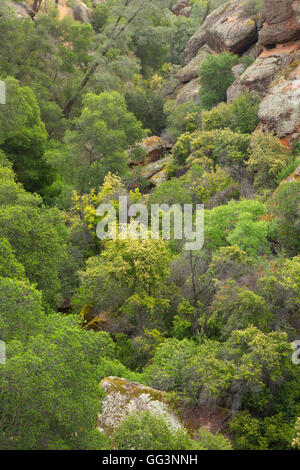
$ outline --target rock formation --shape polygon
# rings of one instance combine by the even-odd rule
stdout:
[[[299,0],[265,0],[261,12],[261,16],[263,24],[263,27],[259,34],[259,42],[264,46],[271,46],[280,43],[285,43],[292,40],[300,38],[300,4]]]
[[[185,51],[186,66],[176,74],[182,85],[177,95],[177,104],[190,100],[197,100],[200,85],[197,75],[201,63],[209,53],[217,54],[223,51],[230,52],[241,55],[246,54],[256,60],[241,74],[237,73],[235,82],[228,90],[227,95],[229,103],[242,93],[249,91],[256,91],[262,100],[259,111],[260,127],[263,131],[273,132],[281,138],[288,144],[299,135],[300,129],[300,6],[299,0],[265,0],[260,12],[249,7],[249,0],[235,0],[229,2],[212,12],[200,28],[190,40]]]
[[[189,0],[184,0],[180,2],[172,7],[172,12],[177,16],[184,16],[189,17],[190,15],[191,9],[189,5]]]
[[[214,433],[219,432],[224,430],[228,422],[232,417],[232,413],[228,409],[217,407],[212,408],[201,406],[190,408],[182,408],[179,401],[174,412],[169,405],[168,394],[159,390],[122,378],[109,376],[103,379],[99,386],[106,392],[106,396],[103,402],[102,411],[98,418],[98,429],[110,437],[122,420],[135,411],[149,411],[154,414],[163,417],[169,427],[174,429],[182,428],[191,431],[197,430],[200,426],[205,428]]]
[[[74,19],[83,22],[91,23],[90,16],[90,10],[86,4],[82,0],[77,0],[72,3],[72,6],[68,6],[67,0],[58,0],[57,2],[54,0],[50,0],[53,4],[57,6],[59,12],[59,16],[61,19],[68,15],[72,15]],[[23,19],[28,17],[28,15],[33,18],[38,12],[43,10],[43,2],[36,0],[25,0],[21,3],[14,1],[10,2],[12,6],[15,10],[18,18]]]
[[[162,137],[156,136],[152,136],[144,139],[141,144],[142,148],[146,151],[146,160],[149,162],[154,162],[161,158],[169,149],[170,151],[170,146],[167,141],[165,141]]]
[[[154,414],[163,417],[170,428],[177,429],[182,427],[178,419],[171,410],[167,403],[167,394],[158,390],[118,377],[108,377],[103,379],[99,386],[106,391],[106,396],[103,402],[102,412],[99,416],[98,423],[99,430],[110,436],[111,436],[122,420],[135,411],[149,411]]]

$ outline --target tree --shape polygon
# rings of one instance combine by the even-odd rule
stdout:
[[[183,134],[178,140],[174,148],[174,156],[178,163],[184,163],[186,160],[190,163],[197,163],[206,166],[209,162],[215,172],[217,165],[224,165],[228,166],[241,165],[248,157],[250,136],[246,134],[236,133],[228,129],[222,130],[202,131],[191,134]]]
[[[12,249],[10,244],[6,238],[0,238],[0,276],[14,279],[18,279],[20,280],[25,278],[24,268],[21,263],[18,262]]]
[[[160,292],[168,275],[171,255],[166,241],[161,239],[157,240],[147,239],[133,239],[129,237],[107,241],[105,249],[100,256],[88,259],[86,271],[80,273],[81,279],[81,287],[78,294],[76,303],[82,306],[86,304],[91,305],[97,313],[103,312],[107,309],[117,311],[134,319],[139,333],[143,332],[148,313],[153,311],[157,304],[167,305],[167,300],[160,299]],[[117,289],[118,297],[114,296]]]
[[[290,449],[290,445],[293,433],[293,429],[282,414],[279,414],[261,419],[252,416],[247,410],[238,414],[229,424],[229,429],[234,438],[234,448],[237,450],[286,450]]]
[[[166,103],[167,121],[167,133],[168,137],[171,141],[175,143],[180,136],[186,132],[193,132],[197,130],[200,124],[201,116],[201,111],[200,106],[191,101],[176,106],[175,103]]]
[[[286,250],[287,254],[291,256],[296,255],[300,250],[300,182],[283,182],[278,188],[268,203],[268,207],[274,219],[273,237],[279,242],[282,249]]]
[[[242,200],[240,201],[231,201],[226,205],[219,206],[205,212],[205,239],[206,247],[213,251],[217,248],[227,246],[228,244],[237,245],[245,251],[252,255],[262,250],[260,243],[263,242],[263,249],[266,247],[266,230],[268,226],[267,222],[257,219],[265,214],[266,209],[263,203],[255,200]],[[244,238],[240,238],[238,234],[243,234]]]
[[[41,118],[39,106],[32,90],[28,87],[21,87],[15,79],[11,78],[5,79],[7,102],[3,107],[0,118],[0,145],[8,158],[13,164],[18,177],[19,181],[23,183],[26,189],[30,191],[34,191],[43,192],[43,189],[53,181],[53,175],[43,157],[46,148],[47,138],[47,134]]]
[[[67,183],[74,185],[81,192],[85,192],[102,184],[106,173],[110,171],[121,175],[126,172],[128,163],[126,150],[144,137],[145,133],[140,122],[127,109],[125,99],[117,92],[106,92],[99,95],[91,93],[86,94],[83,101],[84,106],[80,116],[74,120],[74,130],[67,132],[64,140],[66,144],[61,148],[57,147],[50,151],[46,158],[53,167],[58,167],[62,178],[67,179]]]
[[[125,96],[128,110],[133,113],[138,120],[142,122],[144,129],[150,129],[152,135],[159,135],[166,124],[166,117],[164,111],[164,102],[158,90],[154,90],[145,86],[140,86],[132,90],[127,92]]]
[[[152,414],[148,411],[143,412],[137,412],[130,415],[121,422],[115,432],[113,437],[119,450],[191,450],[200,449],[202,448],[188,436],[187,432],[180,428],[170,429],[166,421],[163,416]]]
[[[204,448],[208,450],[232,450],[232,446],[229,440],[222,435],[224,434],[218,433],[214,434],[210,432],[205,428],[199,428],[195,433],[196,438],[199,446]]]
[[[45,314],[42,305],[41,293],[37,290],[25,280],[21,280],[4,278],[0,278],[0,290],[1,294],[0,299],[0,336],[3,341],[8,342],[14,340],[19,340],[25,342],[33,335],[41,332],[43,322],[45,319]]]
[[[66,128],[66,123],[62,111],[64,104],[79,84],[86,72],[91,59],[90,52],[92,48],[93,31],[91,24],[75,21],[68,15],[62,19],[58,19],[58,12],[51,3],[47,2],[47,10],[36,15],[34,21],[29,17],[19,21],[14,12],[1,20],[0,38],[1,42],[0,60],[2,75],[15,77],[23,86],[27,85],[33,90],[40,106],[42,118],[45,123],[48,133],[53,137],[61,138]]]
[[[208,319],[207,327],[211,337],[218,337],[223,340],[228,338],[234,329],[239,330],[244,329],[251,325],[257,326],[261,330],[265,332],[270,331],[273,317],[271,313],[268,309],[267,304],[264,298],[244,287],[242,288],[237,287],[234,283],[227,281],[226,286],[218,290],[214,301],[211,307],[211,314]]]
[[[267,188],[274,189],[279,184],[278,177],[283,169],[290,162],[290,156],[289,152],[281,143],[278,137],[275,137],[274,135],[257,131],[252,134],[250,148],[250,155],[247,164],[250,172],[254,179],[254,184],[257,189],[263,189]]]
[[[182,398],[190,405],[202,405],[211,406],[221,402],[234,411],[241,409],[243,401],[251,391],[254,397],[253,404],[254,410],[258,405],[254,399],[267,389],[274,398],[285,378],[292,380],[293,374],[297,374],[297,370],[291,370],[291,349],[286,333],[279,331],[265,334],[255,327],[250,325],[245,330],[234,330],[224,343],[209,339],[203,339],[201,343],[186,339],[180,341],[173,338],[164,341],[157,349],[151,363],[144,370],[143,377],[149,384],[167,391],[177,391]],[[295,395],[292,400],[297,400],[297,390],[298,384],[294,384]]]
[[[165,5],[163,0],[155,0],[150,3],[144,0],[115,0],[110,6],[111,16],[115,19],[113,23],[108,23],[107,26],[99,37],[99,41],[97,42],[95,58],[80,84],[75,91],[72,96],[67,102],[64,107],[64,115],[69,116],[74,104],[94,75],[100,65],[109,58],[109,54],[115,49],[125,50],[134,34],[135,24],[140,17],[143,25],[148,17],[150,25],[161,17],[162,12]]]
[[[205,109],[209,109],[222,101],[226,101],[226,94],[228,87],[234,82],[235,78],[231,68],[237,63],[239,57],[228,53],[224,52],[218,55],[208,55],[201,65],[199,73],[201,87],[199,92],[200,102]]]
[[[0,366],[0,418],[1,422],[0,445],[1,449],[100,449],[107,445],[105,438],[96,428],[97,416],[101,409],[101,400],[103,394],[97,384],[103,375],[101,363],[107,361],[111,354],[111,341],[106,333],[97,333],[81,331],[75,318],[51,315],[45,319],[43,332],[38,332],[27,340],[26,345],[16,340],[7,343],[7,363]]]
[[[208,130],[221,129],[228,128],[235,132],[250,134],[254,131],[258,124],[258,110],[260,101],[258,96],[255,92],[239,95],[233,102],[229,104],[221,102],[210,110],[203,111],[202,116],[202,130]]]
[[[60,266],[64,262],[65,254],[66,230],[62,216],[58,209],[47,209],[41,206],[41,199],[25,192],[21,185],[15,182],[11,170],[4,168],[0,169],[0,174],[5,176],[0,183],[0,237],[5,238],[10,244],[17,262],[24,266],[26,276],[30,282],[36,283],[43,292],[45,304],[56,306],[60,283],[59,278]]]

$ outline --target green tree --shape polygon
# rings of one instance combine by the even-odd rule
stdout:
[[[268,203],[268,208],[274,218],[274,226],[273,237],[279,241],[281,247],[291,256],[296,255],[300,250],[300,182],[283,182],[278,188]]]
[[[224,52],[218,55],[208,55],[201,65],[199,73],[201,87],[199,92],[200,102],[205,109],[209,109],[222,101],[226,101],[226,94],[228,87],[234,82],[235,78],[231,68],[237,63],[239,57],[225,52]]]
[[[105,174],[109,171],[121,174],[126,173],[128,159],[126,150],[142,139],[145,135],[141,124],[132,113],[128,112],[124,98],[116,92],[96,94],[90,93],[86,94],[83,101],[84,106],[80,116],[74,120],[75,129],[66,133],[65,144],[62,148],[54,148],[47,156],[48,162],[54,167],[58,168],[61,176],[66,183],[74,185],[80,192],[86,192],[103,183]]]
[[[235,416],[229,424],[229,431],[234,437],[234,448],[238,450],[287,450],[291,448],[290,445],[293,434],[293,428],[286,420],[282,414],[272,416],[261,419],[253,417],[247,410]]]
[[[11,78],[5,79],[7,103],[3,107],[0,118],[0,145],[8,158],[13,164],[17,175],[20,182],[22,182],[27,190],[42,192],[44,188],[53,181],[53,175],[43,157],[46,148],[47,138],[47,134],[41,118],[39,106],[32,90],[28,87],[21,87],[15,79]]]
[[[254,131],[258,124],[258,111],[260,99],[256,93],[246,93],[248,94],[243,94],[236,98],[232,103],[228,104],[223,102],[214,107],[210,110],[203,111],[202,116],[202,130],[208,130],[230,128],[232,131],[249,134]]]
[[[15,253],[17,259],[24,267],[27,278],[32,282],[37,284],[38,288],[42,290],[46,304],[54,306],[57,304],[60,284],[59,278],[60,266],[64,261],[65,251],[66,230],[61,215],[57,209],[43,209],[36,207],[28,206],[9,205],[0,207],[0,236],[6,238],[10,243]]]
[[[25,345],[18,341],[12,341],[7,344],[7,363],[0,366],[0,415],[1,419],[0,448],[8,449],[100,449],[107,445],[105,438],[96,428],[97,416],[101,409],[101,399],[104,395],[97,386],[102,373],[98,365],[111,355],[111,342],[105,333],[100,333],[96,336],[94,332],[83,332],[72,317],[64,318],[58,315],[50,315],[45,322],[44,331],[30,338]]]
[[[230,244],[239,246],[242,250],[246,251],[250,254],[260,253],[266,248],[266,230],[268,227],[267,222],[258,219],[266,213],[265,205],[259,201],[253,200],[243,200],[239,201],[231,201],[226,205],[222,205],[205,211],[205,242],[207,247],[215,252],[215,249]],[[239,238],[239,234],[243,234],[244,238]],[[259,244],[263,241],[263,247]]]
[[[147,317],[160,303],[165,307],[168,303],[167,299],[160,298],[160,292],[168,275],[171,255],[167,242],[161,239],[155,240],[150,238],[140,239],[132,239],[130,235],[127,239],[108,240],[105,249],[98,257],[90,258],[87,262],[86,271],[80,273],[81,283],[76,302],[81,307],[86,304],[91,305],[96,312],[113,311],[119,311],[122,315],[126,315],[135,319],[137,331],[143,333]],[[118,296],[114,296],[117,288]],[[129,231],[133,228],[131,224]]]
[[[217,165],[227,165],[225,166],[242,165],[248,157],[250,136],[247,134],[236,133],[228,129],[208,131],[196,132],[192,134],[183,134],[178,140],[174,148],[174,156],[177,161],[182,164],[187,160],[190,163],[198,163],[206,166],[210,163],[215,172]]]
[[[218,290],[214,301],[211,307],[211,314],[208,319],[207,326],[211,336],[215,337],[219,337],[224,340],[228,338],[234,329],[238,330],[247,328],[251,324],[258,327],[265,332],[270,331],[273,317],[268,308],[265,299],[246,288],[239,288],[233,283],[228,282],[226,286]]]
[[[166,103],[165,109],[168,115],[167,118],[167,133],[168,137],[171,141],[175,143],[180,136],[186,132],[192,132],[197,130],[200,124],[201,116],[201,110],[200,106],[191,101],[176,106],[174,102]]]
[[[153,135],[159,135],[166,124],[166,117],[164,111],[164,102],[158,90],[154,90],[150,88],[138,86],[132,91],[128,91],[125,96],[128,110],[133,113],[138,120],[142,122],[144,129],[149,129]]]
[[[250,155],[247,164],[250,172],[254,179],[254,184],[258,190],[267,188],[274,189],[280,182],[278,178],[282,170],[290,162],[290,155],[288,151],[281,143],[278,137],[275,137],[274,135],[258,131],[252,134],[250,148]]]
[[[137,412],[132,414],[121,422],[114,434],[113,438],[116,443],[119,450],[193,450],[202,448],[188,436],[187,432],[182,429],[170,429],[163,416],[157,416],[148,411],[144,412]]]
[[[10,244],[7,239],[1,237],[0,242],[0,276],[15,279],[20,279],[18,280],[24,279],[25,275],[24,268],[21,263],[19,263],[12,249]]]
[[[3,341],[19,340],[25,343],[31,335],[41,332],[42,328],[42,324],[45,316],[42,305],[41,293],[38,291],[26,281],[22,280],[10,279],[0,277],[0,306],[1,310],[0,317],[0,336]]]

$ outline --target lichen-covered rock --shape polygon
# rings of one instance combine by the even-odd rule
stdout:
[[[142,174],[145,179],[149,179],[154,175],[158,173],[165,168],[170,161],[172,157],[171,156],[167,156],[167,157],[161,159],[155,162],[150,163],[143,168],[142,170]]]
[[[180,81],[180,82],[185,83],[190,81],[195,78],[197,78],[199,74],[199,70],[200,66],[209,54],[213,54],[213,51],[206,45],[204,45],[199,51],[197,55],[184,67],[178,72],[176,76]]]
[[[191,10],[189,6],[189,1],[187,0],[183,0],[172,7],[172,12],[177,16],[190,16],[190,12]]]
[[[261,18],[264,24],[262,29],[259,33],[259,43],[266,46],[274,45],[278,43],[283,43],[295,39],[300,38],[300,4],[299,0],[265,0],[261,12]]]
[[[74,19],[82,22],[83,23],[91,23],[90,14],[90,10],[87,6],[86,4],[81,1],[77,0],[77,2],[72,5]]]
[[[198,78],[195,78],[189,82],[183,85],[183,86],[179,91],[177,94],[176,101],[176,105],[182,104],[189,101],[192,101],[196,103],[199,103],[199,98],[200,82]]]
[[[178,419],[171,411],[167,403],[167,394],[158,390],[121,378],[112,376],[103,379],[99,386],[106,391],[106,396],[103,402],[102,411],[98,419],[98,429],[107,435],[111,436],[122,420],[135,411],[149,411],[154,414],[163,417],[170,428],[177,429],[182,427]]]
[[[300,124],[300,64],[295,64],[283,71],[283,73],[277,77],[270,87],[267,95],[261,103],[259,109],[260,128],[264,131],[273,132],[279,137],[293,136],[294,134],[299,132]]]
[[[228,51],[234,53],[242,53],[254,43],[257,41],[257,17],[245,7],[246,3],[244,0],[235,0],[229,2],[215,10],[209,15],[201,27],[192,37],[188,43],[185,54],[186,58],[186,63],[190,62],[197,54],[201,47],[206,44],[216,52]]]
[[[150,181],[154,186],[158,186],[168,180],[168,166],[167,164],[164,168],[157,173],[153,175],[150,179]]]
[[[232,71],[235,77],[236,78],[240,77],[243,73],[245,70],[245,65],[243,64],[237,64],[232,67]]]
[[[152,136],[143,140],[141,144],[142,148],[146,151],[146,160],[149,162],[154,162],[161,158],[165,153],[168,147],[168,143],[162,138],[158,136]]]
[[[238,77],[228,90],[226,95],[229,103],[242,93],[249,91],[256,91],[262,99],[268,93],[268,89],[271,83],[279,72],[293,61],[294,57],[288,50],[287,54],[285,50],[273,50],[272,53],[261,54],[260,57],[255,60],[255,62],[250,65],[240,77]]]
[[[242,55],[250,57],[255,60],[256,59],[258,58],[263,51],[263,46],[258,43],[258,42],[249,47],[250,48]]]

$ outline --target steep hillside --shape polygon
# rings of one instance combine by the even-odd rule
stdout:
[[[262,99],[259,111],[260,128],[269,132],[273,132],[281,138],[285,143],[289,143],[299,135],[300,117],[299,99],[300,93],[300,6],[298,1],[266,0],[260,10],[258,6],[256,11],[249,0],[236,0],[227,3],[211,13],[204,23],[190,40],[185,51],[186,65],[177,75],[183,87],[178,96],[178,103],[182,102],[182,96],[186,93],[185,101],[196,95],[199,89],[198,69],[207,54],[217,54],[224,51],[253,57],[255,61],[239,76],[229,89],[227,94],[229,103],[245,91],[256,91]]]

